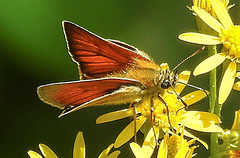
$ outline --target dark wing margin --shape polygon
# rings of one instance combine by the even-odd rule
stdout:
[[[107,78],[105,79],[100,79],[86,80],[71,82],[67,82],[51,84],[45,85],[38,87],[37,92],[39,97],[42,101],[55,107],[57,107],[61,109],[65,109],[65,111],[69,111],[77,107],[81,106],[81,105],[90,101],[108,94],[110,94],[116,90],[118,90],[121,86],[126,85],[126,86],[133,85],[141,84],[140,82],[133,80],[123,79]],[[83,106],[86,107],[88,106]]]
[[[148,61],[150,60],[139,54],[135,51],[134,47],[130,46],[127,47],[127,44],[122,44],[116,41],[106,40],[75,24],[67,21],[62,21],[65,37],[67,42],[68,50],[73,59],[79,66],[80,79],[87,78],[91,79],[96,78],[101,78],[105,76],[114,72],[119,72],[125,70],[126,67],[134,63],[134,58],[141,60]]]

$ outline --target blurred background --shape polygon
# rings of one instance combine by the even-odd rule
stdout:
[[[189,0],[178,1],[156,0],[149,2],[143,0],[134,2],[126,0],[121,1],[109,0],[103,0],[99,1],[87,0],[76,1],[72,0],[65,1],[61,0],[57,1],[42,1],[38,0],[34,1],[24,0],[22,1],[13,0],[9,1],[2,1],[0,9],[0,44],[1,48],[0,59],[1,79],[0,90],[0,116],[1,120],[0,141],[1,157],[12,158],[26,158],[29,149],[39,152],[38,145],[40,142],[46,144],[61,158],[68,158],[72,157],[72,151],[75,137],[78,131],[84,132],[85,141],[87,148],[87,157],[92,158],[97,157],[103,149],[112,143],[125,126],[129,123],[130,119],[125,119],[109,123],[97,125],[95,123],[96,118],[107,112],[128,107],[128,105],[104,107],[95,107],[83,109],[58,119],[61,110],[52,107],[40,101],[37,96],[36,89],[39,85],[56,82],[69,81],[76,81],[79,77],[76,64],[72,62],[67,50],[61,24],[62,20],[68,20],[88,29],[98,35],[105,38],[116,39],[128,43],[148,53],[158,63],[167,62],[172,68],[182,60],[200,48],[199,46],[182,42],[177,39],[179,34],[189,31],[197,31],[194,17],[191,12],[185,6],[191,6],[192,2]],[[223,108],[223,122],[222,126],[225,128],[231,128],[233,117],[233,112],[239,108],[239,99],[240,92],[232,91],[231,95],[228,99]],[[184,63],[177,71],[180,72],[187,69],[192,71],[201,61],[207,57],[206,50],[204,52]],[[191,77],[190,83],[208,90],[208,75],[203,75],[198,77]],[[231,9],[230,13],[235,24],[239,24],[240,20],[240,16],[239,12],[240,4],[238,0],[231,0],[231,4],[235,3],[237,5]],[[202,110],[206,111],[208,108],[208,100],[191,108],[195,110]],[[125,145],[121,150],[120,157],[127,157],[128,153],[132,155],[129,145]],[[206,157],[209,153],[201,145],[197,152],[199,157]],[[206,142],[209,138],[209,134],[194,133]],[[188,88],[183,92],[185,94],[194,89]]]

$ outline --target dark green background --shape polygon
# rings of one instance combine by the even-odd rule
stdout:
[[[185,6],[191,6],[191,0],[177,0],[173,1],[161,0],[146,1],[110,0],[95,1],[91,0],[76,1],[72,0],[64,1],[45,1],[35,0],[36,1],[25,0],[21,1],[15,0],[1,2],[0,11],[0,46],[1,50],[0,57],[1,60],[0,65],[1,74],[0,79],[0,115],[1,125],[0,136],[0,147],[1,157],[10,158],[23,158],[27,157],[27,151],[31,149],[39,152],[38,144],[42,143],[46,144],[54,150],[60,158],[68,158],[72,157],[72,150],[75,137],[78,131],[83,131],[87,148],[87,154],[89,158],[96,157],[108,144],[112,143],[120,131],[127,125],[130,120],[126,119],[100,125],[95,125],[95,119],[102,114],[114,110],[123,108],[122,106],[100,107],[87,108],[58,119],[61,110],[52,107],[41,102],[38,98],[36,92],[37,86],[47,83],[78,80],[78,72],[76,64],[72,62],[67,52],[66,45],[62,30],[61,23],[62,20],[68,20],[80,25],[97,34],[105,38],[117,39],[130,44],[146,52],[155,59],[157,63],[168,62],[171,68],[198,49],[200,46],[184,43],[176,38],[181,33],[189,31],[197,31],[192,13]],[[227,128],[231,127],[233,119],[233,111],[239,107],[239,92],[233,91],[223,108],[223,126]],[[206,51],[188,61],[181,66],[178,71],[187,69],[192,71],[197,64],[207,57]],[[203,88],[208,89],[207,75],[196,77],[192,77],[189,82]],[[230,2],[238,4],[229,12],[233,15],[233,21],[238,25],[240,21],[239,12],[240,5],[238,0]],[[207,110],[207,100],[203,103],[195,106],[193,109]],[[207,152],[200,144],[201,148],[197,150],[199,157],[203,157]],[[126,157],[126,153],[132,153],[126,144],[120,157]],[[204,140],[208,140],[208,133],[200,136]],[[185,94],[194,89],[186,89]]]

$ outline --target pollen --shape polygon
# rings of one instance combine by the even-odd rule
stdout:
[[[168,152],[168,158],[174,158],[176,155],[178,151],[183,143],[187,143],[187,140],[183,139],[179,136],[175,135],[173,135],[167,140]],[[183,142],[184,141],[186,142]]]
[[[172,94],[166,93],[163,98],[167,104],[166,106],[164,103],[163,103],[157,98],[153,98],[153,104],[149,103],[151,102],[150,99],[146,100],[136,108],[137,112],[138,113],[144,116],[150,121],[152,125],[161,127],[165,128],[169,128],[174,124],[178,124],[179,122],[179,116],[182,112],[183,111],[177,112],[181,107],[183,107],[182,103],[180,103],[175,94]]]
[[[168,157],[170,158],[174,158],[178,150],[178,146],[179,146],[181,140],[176,136],[174,135],[170,137],[167,142],[168,150]]]
[[[226,52],[226,55],[231,59],[239,63],[240,63],[240,26],[236,25],[234,26],[232,26],[227,29],[222,29],[221,34],[220,32],[219,37],[221,41],[223,44],[224,48]]]

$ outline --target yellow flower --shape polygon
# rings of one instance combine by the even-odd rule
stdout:
[[[208,58],[199,64],[195,69],[193,73],[195,75],[199,75],[208,72],[212,70],[225,61],[227,58],[230,62],[223,76],[220,87],[219,92],[219,98],[218,103],[223,104],[228,96],[233,86],[236,75],[236,68],[240,61],[240,28],[238,25],[234,25],[230,17],[226,8],[223,3],[219,0],[209,0],[213,8],[213,9],[217,16],[218,20],[216,19],[205,11],[195,6],[192,7],[192,10],[211,28],[219,34],[216,36],[198,33],[186,33],[179,35],[179,39],[189,42],[198,44],[207,45],[212,45],[223,44],[223,48],[221,52]]]
[[[193,5],[196,7],[200,8],[204,10],[212,16],[217,19],[217,16],[213,9],[211,4],[210,4],[209,0],[193,0]],[[206,33],[210,35],[217,35],[217,33],[213,30],[197,16],[196,17],[196,24],[198,28],[198,30],[202,33]],[[228,10],[232,7],[235,5],[229,5],[228,7],[229,1],[230,0],[221,0],[221,1],[226,9]],[[191,8],[188,9],[192,10]],[[196,15],[195,12],[194,15]]]
[[[192,145],[195,141],[195,139],[188,141],[187,140],[183,138],[184,129],[183,127],[181,132],[176,132],[179,134],[171,134],[167,133],[164,135],[164,139],[161,141],[160,146],[158,152],[157,158],[190,158],[194,156],[196,154],[193,154],[194,149],[198,147],[199,146],[192,146]],[[145,144],[153,144],[157,142],[151,141],[155,139],[148,139],[152,136],[153,138],[154,133],[152,129],[148,134],[141,148],[137,143],[130,143],[130,146],[136,158],[142,158],[142,157],[146,158],[150,158],[154,148],[153,147],[155,146],[148,146]]]
[[[155,128],[151,128],[147,134],[147,136],[146,136],[144,141],[142,145],[142,147],[141,147],[136,143],[134,142],[130,143],[130,146],[136,158],[140,158],[142,157],[146,158],[150,158],[153,153],[154,150],[156,146],[156,144],[159,144],[156,141],[157,138],[158,140],[159,133],[158,128],[154,127]]]
[[[82,132],[79,132],[76,137],[74,145],[73,154],[73,158],[85,158],[85,144]],[[46,145],[42,144],[39,144],[39,147],[41,152],[43,156],[43,157],[39,154],[37,152],[33,151],[32,150],[28,151],[28,156],[29,154],[30,158],[58,158],[56,154]],[[113,146],[113,144],[112,144],[100,154],[98,158],[117,158],[120,153],[120,151],[115,151],[110,154],[109,153]]]
[[[181,124],[191,129],[204,132],[222,132],[222,129],[215,124],[220,123],[220,118],[213,114],[205,112],[193,111],[186,111],[182,102],[177,98],[176,94],[167,90],[163,95],[163,101],[161,102],[158,97],[152,99],[148,99],[142,100],[139,104],[135,104],[134,106],[127,109],[112,112],[105,114],[101,116],[96,120],[97,124],[102,123],[113,121],[128,117],[133,117],[133,121],[128,124],[118,136],[115,141],[114,146],[116,148],[120,147],[131,139],[138,131],[143,125],[148,126],[148,130],[150,129],[154,129],[155,137],[156,140],[159,131],[168,132],[172,128],[177,129]],[[182,99],[187,105],[191,105],[206,97],[206,92],[198,90],[183,96]],[[186,83],[188,80],[190,75],[190,71],[185,71],[179,74],[179,81]],[[179,83],[175,89],[175,90],[179,95],[185,86]],[[197,138],[195,137],[185,130],[184,132],[186,136],[193,138]],[[167,106],[162,102],[166,102],[168,106]],[[201,142],[207,147],[205,143],[199,140]],[[158,143],[153,143],[152,145],[156,145]]]
[[[46,145],[42,144],[39,144],[39,148],[44,157],[45,158],[58,158],[56,154]],[[31,149],[29,152],[28,150],[28,155],[32,158],[43,158],[41,155],[36,152],[32,151]]]
[[[217,16],[213,9],[211,3],[210,5],[209,0],[193,0],[193,5],[199,8],[204,9],[204,10],[215,18],[217,19]],[[229,0],[221,0],[222,3],[224,7],[228,10],[234,5],[232,5],[228,6],[229,2]]]

